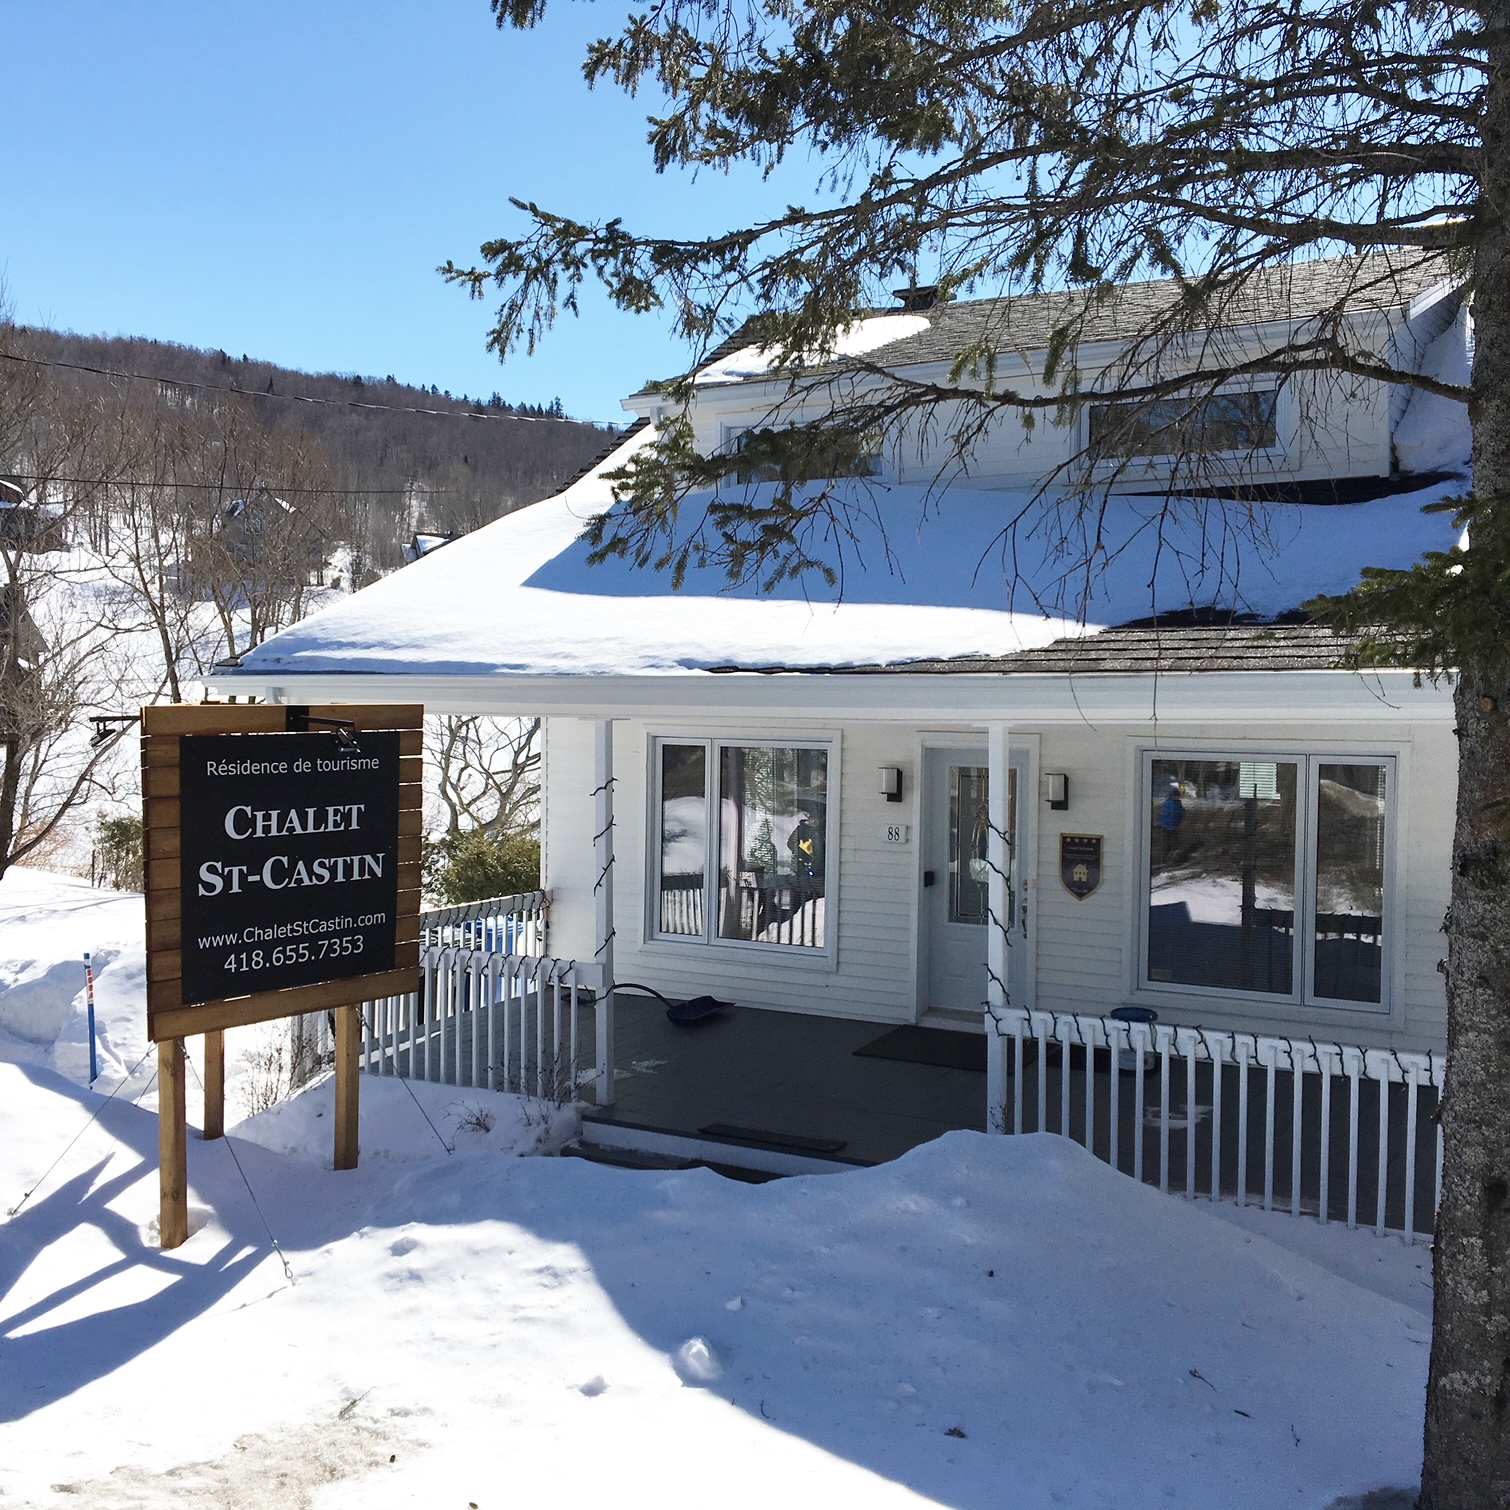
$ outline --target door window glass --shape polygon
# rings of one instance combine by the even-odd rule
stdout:
[[[988,797],[988,768],[975,766],[951,766],[949,774],[948,873],[948,918],[951,923],[986,924],[989,889],[988,844],[990,831]]]

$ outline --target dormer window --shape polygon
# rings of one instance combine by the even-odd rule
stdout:
[[[1277,387],[1220,393],[1201,398],[1182,396],[1161,399],[1104,403],[1089,405],[1089,448],[1097,456],[1131,458],[1231,452],[1246,453],[1277,447]]]
[[[777,432],[771,428],[757,429],[724,423],[720,452],[730,458],[728,472],[739,483],[878,477],[881,472],[881,443],[878,435],[855,436],[819,431],[798,431],[790,448],[773,455],[769,444]]]

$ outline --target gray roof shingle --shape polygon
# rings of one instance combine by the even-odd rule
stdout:
[[[975,656],[850,666],[781,666],[714,668],[721,671],[755,670],[771,674],[787,672],[846,675],[990,675],[1035,674],[1110,675],[1195,672],[1326,671],[1350,669],[1353,642],[1317,625],[1237,625],[1111,629],[1081,638],[1065,638],[1040,648],[997,657]]]
[[[1353,311],[1399,308],[1449,276],[1441,258],[1433,254],[1372,253],[1367,255],[1308,259],[1260,271],[1235,294],[1212,325],[1227,328],[1294,319],[1315,319],[1344,304]],[[863,361],[890,369],[954,361],[961,352],[980,343],[999,353],[1042,351],[1055,329],[1082,307],[1088,294],[1077,291],[1015,295],[941,303],[922,313],[930,328],[868,352]],[[1166,278],[1116,286],[1086,311],[1081,337],[1083,342],[1136,339],[1171,306],[1178,286]],[[752,342],[745,326],[721,343],[699,366],[706,366]]]

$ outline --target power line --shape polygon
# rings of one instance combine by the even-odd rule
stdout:
[[[368,411],[409,413],[439,417],[498,421],[591,424],[595,422],[576,420],[566,416],[536,415],[464,409],[445,410],[418,406],[386,404],[362,400],[332,398],[293,393],[282,393],[222,385],[187,379],[165,377],[60,360],[31,357],[0,350],[0,359],[41,367],[69,370],[96,375],[244,397],[285,401],[330,407],[344,407]]]
[[[194,489],[223,492],[235,496],[243,496],[263,485],[254,483],[251,487],[230,486],[223,483],[179,481],[158,479],[144,480],[105,477],[85,478],[6,472],[0,475],[0,482],[13,481],[49,484],[53,483],[80,486],[155,489]],[[411,487],[397,488],[342,488],[269,486],[266,490],[274,494],[312,494],[326,496],[358,496],[391,495],[407,496],[412,493],[436,494],[449,493],[452,489],[431,487],[427,484],[417,484]]]

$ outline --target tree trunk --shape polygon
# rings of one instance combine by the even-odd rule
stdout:
[[[1479,1510],[1510,1505],[1510,653],[1480,659],[1465,656],[1455,690],[1459,767],[1448,941],[1448,1069],[1443,1105],[1444,1177],[1435,1241],[1435,1319],[1427,1400],[1422,1510]],[[1484,125],[1480,233],[1475,272],[1475,356],[1472,403],[1474,494],[1484,507],[1472,526],[1471,550],[1510,561],[1510,224],[1510,43],[1510,0],[1500,0],[1482,11],[1483,27],[1500,41],[1492,48]]]
[[[8,736],[0,744],[0,751],[4,758],[4,767],[0,774],[0,879],[4,876],[10,865],[11,846],[14,839],[15,816],[20,785],[21,740]]]

